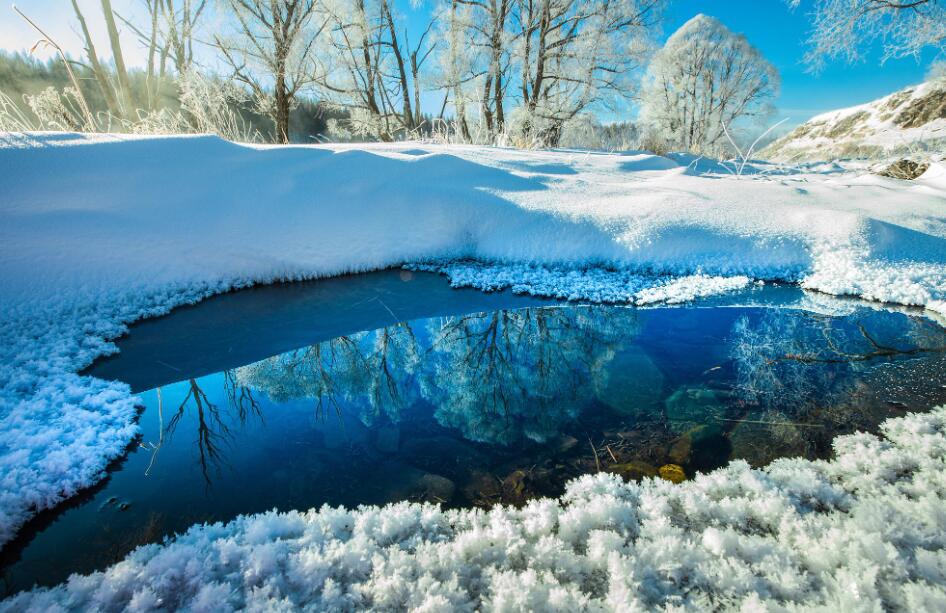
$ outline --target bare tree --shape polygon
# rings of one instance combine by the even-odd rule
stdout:
[[[917,56],[925,47],[936,47],[946,50],[946,3],[942,0],[815,0],[812,12],[812,30],[808,41],[810,48],[805,58],[807,64],[814,70],[820,69],[826,60],[841,59],[851,62],[862,60],[865,46],[881,40],[884,48],[883,60],[912,55]],[[801,0],[786,0],[790,7],[797,8]]]
[[[334,101],[349,112],[348,130],[388,141],[398,134],[412,134],[421,124],[420,99],[421,69],[435,47],[427,43],[433,21],[429,22],[415,46],[410,45],[406,30],[400,30],[398,16],[389,0],[330,0],[323,2],[323,11],[328,25],[326,55],[330,57],[331,67],[318,78],[318,84],[328,99]]]
[[[666,146],[686,151],[711,154],[719,153],[728,128],[742,119],[766,116],[771,110],[770,101],[778,91],[779,77],[775,68],[745,38],[730,31],[716,19],[698,14],[671,36],[651,64],[643,97],[641,113],[642,118]]]
[[[644,66],[649,50],[650,36],[662,17],[665,0],[519,0],[517,22],[521,27],[520,62],[522,69],[522,94],[524,106],[524,132],[546,144],[557,144],[564,125],[595,103],[616,98],[626,98],[635,92],[636,81],[632,77]]]
[[[142,0],[142,4],[149,17],[148,26],[142,26],[119,14],[115,15],[135,33],[141,44],[147,48],[146,82],[148,93],[148,108],[153,109],[158,106],[162,87],[168,76],[168,60],[170,60],[178,77],[183,76],[191,70],[194,64],[194,51],[195,35],[200,19],[208,5],[207,0]]]
[[[564,125],[594,105],[631,97],[636,87],[635,73],[642,69],[650,51],[652,34],[659,22],[666,0],[453,0],[441,10],[446,21],[441,33],[451,46],[443,63],[442,87],[453,91],[453,102],[461,121],[466,122],[465,111],[468,106],[476,107],[488,140],[494,141],[511,127],[521,139],[552,146],[559,140]],[[509,125],[509,103],[516,105],[513,126]]]
[[[289,115],[300,91],[312,83],[319,72],[315,50],[316,41],[326,24],[316,24],[317,6],[316,0],[223,0],[223,4],[232,14],[235,27],[230,36],[214,36],[215,44],[233,71],[233,77],[251,88],[259,101],[265,102],[260,108],[273,120],[275,127],[275,141],[282,143],[289,143]]]

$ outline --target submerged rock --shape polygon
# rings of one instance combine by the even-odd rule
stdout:
[[[493,474],[482,471],[474,471],[466,485],[463,488],[463,496],[475,506],[491,506],[500,501],[502,494],[502,484]]]
[[[611,374],[606,381],[597,385],[597,394],[600,401],[619,413],[627,415],[634,415],[648,412],[659,407],[664,387],[664,379],[663,375],[648,354],[637,346],[618,352],[611,361],[609,368]]]
[[[675,483],[680,483],[686,480],[686,475],[683,468],[681,466],[674,464],[667,464],[660,467],[659,472],[660,478]]]
[[[701,386],[684,386],[674,391],[665,401],[665,411],[668,424],[671,430],[678,433],[683,433],[710,423],[714,424],[726,414],[725,398],[720,392]]]
[[[448,502],[453,498],[456,488],[454,482],[442,476],[431,473],[426,473],[416,482],[417,493],[422,500],[432,502]]]
[[[639,481],[646,477],[653,477],[658,475],[658,469],[652,465],[641,461],[632,461],[627,463],[613,464],[607,468],[607,472],[619,475],[626,481]]]
[[[673,443],[668,452],[668,456],[672,463],[680,465],[688,465],[692,468],[703,471],[714,469],[725,464],[728,460],[732,451],[732,445],[718,424],[705,424],[689,430]]]
[[[502,481],[502,503],[520,507],[530,500],[546,496],[556,495],[561,492],[564,479],[554,470],[546,468],[535,468],[527,470],[518,469],[511,472]]]
[[[565,453],[573,449],[578,443],[578,439],[572,436],[566,435],[562,435],[556,442],[556,453]]]

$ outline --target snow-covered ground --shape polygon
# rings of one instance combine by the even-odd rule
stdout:
[[[535,152],[456,146],[403,145],[245,148],[210,137],[140,138],[57,134],[0,134],[0,544],[9,540],[26,519],[100,479],[108,460],[119,456],[136,431],[134,401],[125,386],[75,374],[96,357],[115,349],[108,343],[128,322],[238,286],[418,263],[444,271],[458,284],[608,301],[679,301],[743,286],[754,280],[791,280],[820,291],[915,305],[946,314],[946,168],[935,164],[916,182],[902,182],[830,166],[795,173],[756,167],[737,178],[702,160],[635,153]],[[261,588],[252,598],[289,594],[291,581],[272,570],[296,545],[274,538],[281,529],[295,538],[302,567],[327,598],[355,588],[361,569],[379,565],[370,594],[401,593],[385,587],[388,563],[416,569],[425,555],[454,555],[433,545],[403,554],[382,547],[427,533],[437,542],[469,542],[478,569],[494,558],[476,537],[462,535],[478,521],[496,522],[497,538],[522,539],[521,560],[557,557],[560,548],[574,544],[573,557],[562,549],[562,571],[579,583],[548,592],[564,604],[606,579],[595,563],[630,583],[612,589],[648,602],[668,580],[680,587],[705,580],[685,569],[658,580],[657,558],[627,550],[592,562],[594,548],[614,537],[581,532],[606,510],[603,495],[638,500],[634,487],[586,479],[573,487],[566,510],[553,512],[556,502],[504,521],[505,513],[452,515],[405,506],[396,511],[334,512],[241,520],[230,526],[196,530],[175,548],[233,533],[234,541],[215,541],[200,550],[220,561],[205,573],[221,573],[199,593],[211,603],[238,580]],[[865,568],[838,575],[827,566],[818,572],[842,582],[832,588],[819,578],[805,588],[785,569],[798,566],[753,519],[745,543],[720,527],[706,551],[723,558],[738,550],[777,575],[789,591],[872,597],[860,588]],[[552,581],[540,569],[527,577],[504,541],[508,558],[488,580],[467,575],[468,564],[441,560],[448,573],[428,594],[458,594],[474,583],[500,599],[503,584],[533,585],[537,595]],[[662,483],[645,486],[639,501],[673,510],[675,496],[703,496],[700,492],[773,478],[736,467],[673,493]],[[544,523],[574,508],[574,535],[543,539]],[[941,582],[946,564],[939,553],[910,563]],[[183,549],[149,549],[134,559],[174,565]],[[882,538],[863,552],[874,567],[898,546]],[[638,502],[628,502],[618,530],[641,530]],[[154,582],[136,602],[178,585],[149,566]],[[923,474],[930,484],[929,504],[942,502],[942,470]],[[710,580],[748,585],[753,574],[741,567]],[[345,522],[382,526],[374,546]],[[939,456],[912,449],[927,462],[942,462],[942,435],[928,438]],[[686,540],[667,540],[664,555],[658,530],[652,556],[669,555]],[[753,504],[767,504],[764,489],[746,485]],[[920,417],[890,427],[933,428]],[[857,489],[858,478],[837,477],[836,487]],[[791,501],[800,489],[774,487]],[[81,592],[103,577],[71,586]],[[914,589],[890,579],[898,594]],[[348,562],[327,565],[336,554]],[[850,526],[831,528],[844,536]]]

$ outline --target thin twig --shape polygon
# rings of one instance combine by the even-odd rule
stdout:
[[[601,467],[599,457],[596,449],[594,445],[589,436],[588,437],[589,444],[591,447],[594,455],[596,466],[596,472],[601,472]]]
[[[614,463],[618,463],[618,461],[614,454],[609,445],[606,445],[606,448],[610,456],[614,462]]]
[[[786,425],[800,427],[823,428],[824,424],[811,424],[792,422],[777,422],[760,420],[738,419],[730,419],[717,417],[717,421],[722,421],[738,423],[747,423],[769,425]]]

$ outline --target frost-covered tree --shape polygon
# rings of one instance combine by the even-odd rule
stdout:
[[[515,0],[448,0],[440,9],[442,27],[440,34],[446,48],[441,57],[440,85],[452,96],[460,131],[466,140],[482,140],[491,141],[504,130],[506,118],[506,94],[509,88],[513,36],[511,22]],[[471,134],[473,113],[477,120],[478,134]]]
[[[879,41],[883,44],[883,61],[894,58],[919,54],[926,47],[946,49],[946,0],[815,0],[813,8],[810,12],[812,19],[812,30],[808,41],[810,48],[805,58],[808,65],[815,69],[820,68],[826,60],[840,59],[852,62],[862,59],[864,51],[868,46]],[[797,8],[801,0],[786,0],[792,8]]]
[[[315,80],[326,99],[335,102],[349,114],[346,129],[355,134],[388,140],[399,134],[410,134],[420,126],[420,71],[434,48],[427,43],[432,21],[412,47],[406,29],[401,29],[399,15],[389,0],[323,0],[321,10],[327,24],[323,47],[327,70]]]
[[[626,98],[636,91],[637,71],[645,65],[651,46],[651,36],[662,15],[665,0],[520,0],[517,4],[517,51],[522,102],[519,131],[543,144],[556,145],[566,124],[596,103],[612,101],[616,98]]]
[[[777,94],[780,79],[777,71],[743,35],[733,33],[715,18],[700,14],[690,20],[669,38],[664,46],[655,56],[649,68],[641,104],[641,117],[659,142],[670,148],[708,154],[718,154],[724,147],[726,132],[737,122],[765,117],[771,112],[771,100]]]
[[[274,121],[276,142],[289,143],[289,114],[301,90],[312,83],[319,71],[316,53],[316,41],[326,25],[316,19],[318,6],[316,0],[221,0],[232,27],[228,34],[214,36],[215,44],[232,70],[233,77],[251,88],[261,105],[260,109]]]
[[[927,80],[942,82],[946,82],[946,60],[940,60],[933,63],[929,68],[926,76]]]
[[[544,145],[556,145],[566,123],[598,104],[626,98],[635,92],[637,70],[643,66],[651,48],[652,36],[667,0],[446,0],[441,8],[441,35],[446,47],[441,56],[441,84],[451,97],[461,132],[467,139],[493,141],[510,132],[521,142]]]
[[[136,23],[120,14],[115,14],[137,36],[139,43],[147,49],[146,70],[146,85],[149,110],[157,107],[161,96],[162,90],[172,69],[180,77],[194,70],[194,46],[198,24],[209,5],[208,0],[140,0],[142,8],[148,16],[148,22],[144,24]]]

